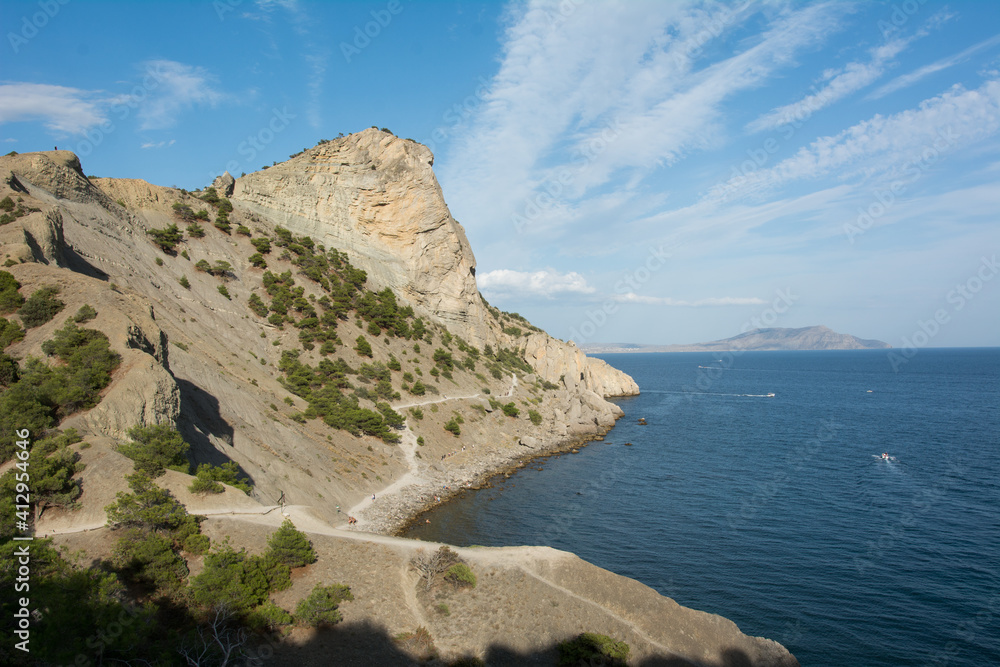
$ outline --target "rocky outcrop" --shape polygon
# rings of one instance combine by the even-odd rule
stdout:
[[[227,170],[223,174],[215,178],[212,185],[216,190],[218,195],[225,197],[230,197],[233,193],[235,185],[235,179]]]
[[[370,279],[379,286],[388,287],[421,312],[480,346],[492,339],[487,327],[488,314],[478,294],[474,277],[475,259],[462,227],[451,217],[431,167],[433,156],[425,146],[373,129],[319,145],[286,162],[238,179],[232,197],[234,204],[271,219],[300,235],[308,235],[327,246],[348,252],[354,264],[366,270]]]
[[[523,349],[526,360],[532,365],[540,376],[548,381],[560,383],[567,389],[583,388],[605,397],[636,395],[640,389],[631,377],[612,367],[602,360],[588,357],[574,343],[559,341],[541,332],[529,335]]]
[[[300,235],[308,235],[325,245],[349,252],[354,263],[365,270],[376,285],[389,288],[418,311],[479,347],[501,345],[522,350],[543,379],[573,387],[581,386],[606,397],[638,394],[638,388],[630,377],[599,360],[587,358],[577,347],[537,332],[526,339],[506,336],[481,298],[475,280],[475,259],[462,226],[451,216],[431,167],[434,157],[425,146],[373,128],[319,145],[289,161],[236,180],[232,198],[235,205],[273,220]]]

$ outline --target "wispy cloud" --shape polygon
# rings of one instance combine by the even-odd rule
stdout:
[[[318,128],[322,123],[322,97],[331,50],[312,38],[310,29],[311,23],[310,15],[297,0],[256,0],[255,5],[258,10],[257,14],[249,13],[245,17],[270,23],[275,12],[281,10],[287,15],[290,26],[301,39],[302,47],[302,56],[305,61],[308,73],[307,82],[307,90],[308,102],[306,106],[306,115],[311,127]]]
[[[536,0],[515,17],[505,37],[503,61],[483,105],[444,163],[442,178],[450,182],[450,201],[510,215],[524,208],[526,199],[555,181],[562,181],[560,200],[573,201],[606,184],[615,175],[623,176],[620,193],[639,187],[644,177],[665,165],[672,165],[692,153],[717,146],[725,139],[725,104],[738,94],[760,86],[778,69],[793,64],[797,53],[820,43],[838,28],[845,6],[838,3],[821,3],[802,7],[779,4],[758,7],[769,26],[759,35],[741,40],[734,55],[701,67],[699,48],[712,46],[698,37],[715,27],[710,39],[720,39],[744,26],[753,12],[734,14],[731,9],[709,4],[708,9],[683,3],[621,3],[611,12],[604,4],[584,4],[560,23],[551,19],[559,15],[557,2]]]
[[[971,56],[978,52],[1000,45],[1000,34],[973,45],[954,55],[944,58],[922,67],[910,73],[898,77],[873,92],[868,98],[877,99],[904,88],[908,87],[933,74],[951,67],[965,61]]]
[[[751,297],[713,297],[698,299],[693,301],[663,297],[640,295],[630,292],[625,294],[616,295],[615,300],[622,303],[632,303],[648,305],[674,307],[730,306],[763,305],[769,303],[761,298]]]
[[[148,98],[138,106],[139,127],[140,131],[170,128],[175,124],[180,114],[195,107],[214,107],[227,97],[215,88],[216,78],[204,68],[167,60],[153,60],[142,64],[143,71],[150,72],[157,85],[148,85]]]
[[[790,182],[827,176],[836,170],[840,179],[860,174],[868,176],[904,171],[918,161],[925,152],[941,143],[947,150],[965,146],[994,134],[1000,127],[1000,81],[988,81],[976,90],[967,90],[958,84],[941,95],[925,100],[917,107],[887,117],[878,115],[854,125],[836,135],[821,137],[771,168],[737,176],[709,191],[708,198],[723,201],[745,196],[759,196]]]
[[[55,85],[21,82],[0,83],[0,123],[27,121],[41,121],[47,129],[60,134],[81,134],[108,119],[98,94],[90,91]]]
[[[140,149],[155,149],[172,146],[176,143],[176,139],[172,139],[168,141],[164,140],[159,142],[148,142],[141,144]]]
[[[550,298],[571,293],[580,294],[591,294],[595,291],[581,274],[574,272],[562,274],[550,269],[528,272],[500,269],[483,274],[477,278],[478,285],[482,291],[491,295],[502,296],[528,296]]]
[[[753,121],[747,125],[747,131],[754,132],[772,130],[791,123],[804,121],[813,114],[850,94],[868,86],[882,76],[895,57],[906,48],[915,39],[926,34],[920,32],[917,36],[905,39],[896,38],[879,47],[872,49],[868,62],[852,62],[841,68],[824,72],[823,78],[824,84],[819,90],[793,103],[776,108]]]

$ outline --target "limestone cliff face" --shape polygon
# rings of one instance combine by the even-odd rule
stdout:
[[[356,265],[366,270],[373,284],[389,287],[418,311],[479,347],[500,345],[522,349],[541,377],[551,382],[561,381],[569,388],[581,387],[607,397],[637,394],[639,389],[631,378],[599,360],[587,358],[578,348],[540,333],[517,339],[505,335],[482,300],[475,281],[475,259],[462,226],[451,216],[432,169],[433,155],[425,146],[373,128],[314,147],[289,161],[236,180],[232,197],[235,205],[272,220],[301,235],[308,235],[329,247],[347,251]]]
[[[287,162],[236,180],[232,201],[299,234],[308,235],[322,243],[348,252],[354,264],[366,270],[373,283],[392,288],[397,295],[440,323],[481,345],[489,339],[484,324],[489,316],[478,294],[474,277],[475,259],[462,227],[451,217],[431,168],[433,157],[425,146],[373,129],[316,146]]]

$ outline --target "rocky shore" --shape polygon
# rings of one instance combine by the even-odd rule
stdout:
[[[342,524],[340,528],[388,535],[403,536],[412,525],[423,522],[422,515],[438,506],[454,500],[464,492],[489,487],[494,479],[508,475],[541,457],[567,453],[584,446],[610,431],[613,426],[597,427],[589,436],[566,436],[545,441],[533,440],[530,444],[495,452],[484,448],[458,465],[445,470],[437,470],[433,465],[422,465],[418,474],[411,476],[408,482],[395,488],[387,487],[388,492],[376,493],[374,503],[369,499],[348,510],[344,517],[355,516],[357,524]]]

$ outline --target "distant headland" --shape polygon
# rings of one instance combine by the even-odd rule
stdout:
[[[649,352],[731,351],[828,350],[887,349],[892,346],[882,341],[870,339],[863,339],[847,334],[838,333],[825,326],[818,325],[801,328],[762,328],[754,329],[730,338],[704,343],[673,345],[645,345],[625,343],[597,344],[589,344],[580,346],[586,353]]]

